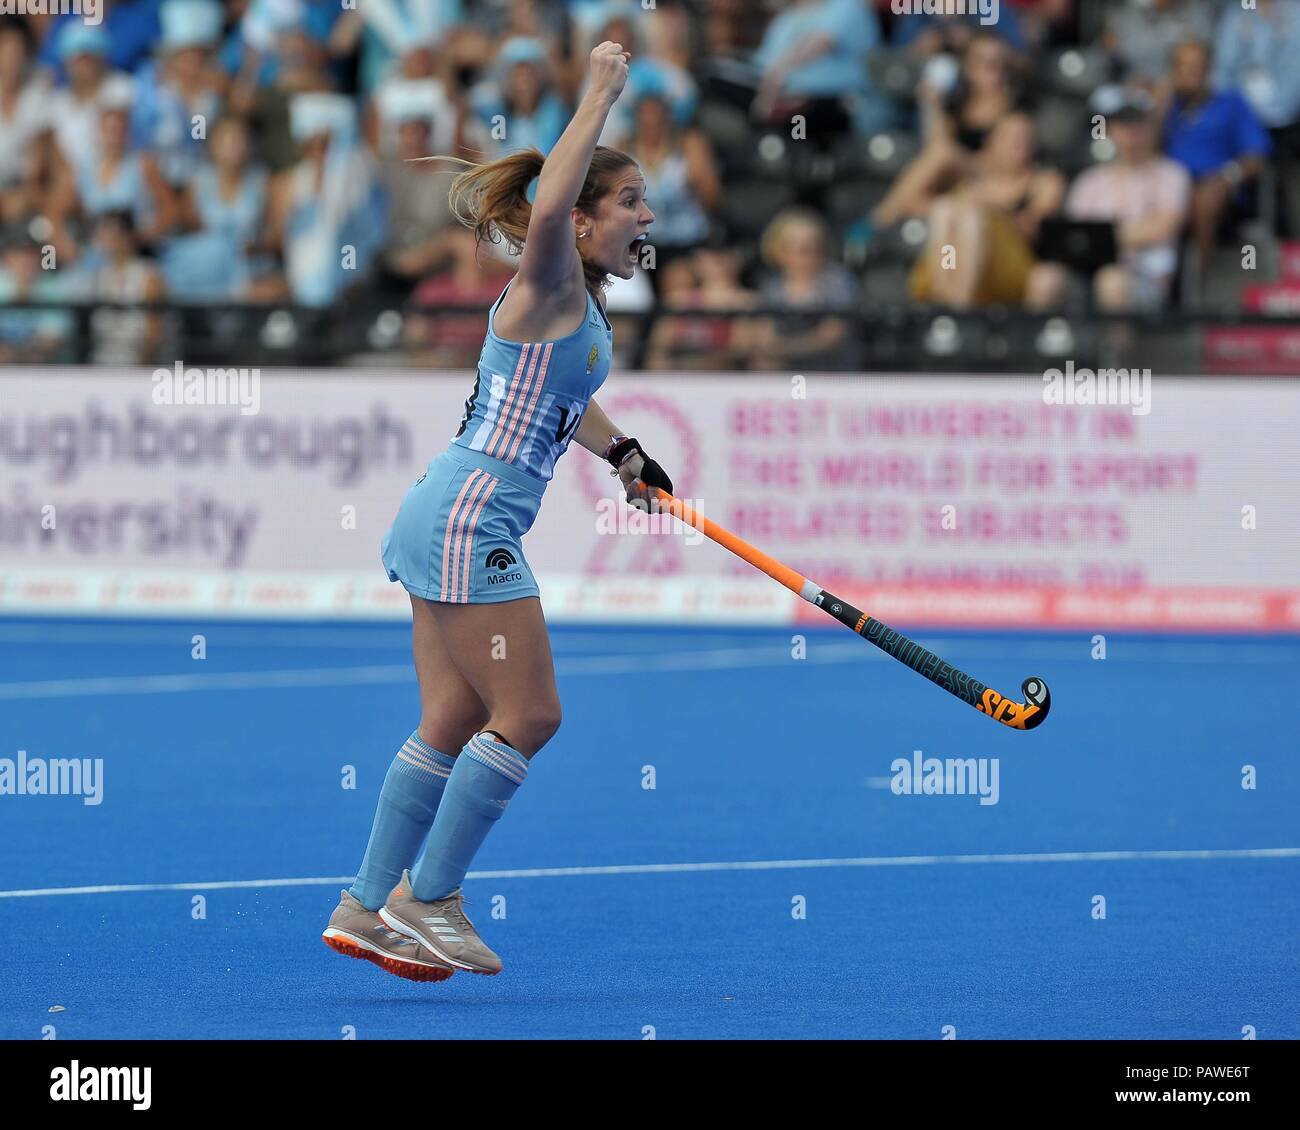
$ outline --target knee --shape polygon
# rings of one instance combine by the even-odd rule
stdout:
[[[1226,182],[1215,179],[1206,179],[1198,183],[1193,190],[1192,203],[1193,211],[1217,211],[1226,203],[1230,195],[1230,190]]]
[[[488,720],[488,711],[480,703],[475,705],[442,706],[424,710],[417,732],[420,740],[433,748],[453,757]]]
[[[508,723],[503,724],[504,735],[525,757],[531,757],[547,743],[559,729],[562,721],[562,714],[558,700],[533,702],[512,716]]]
[[[1094,296],[1098,306],[1106,311],[1119,311],[1124,309],[1128,302],[1129,290],[1127,271],[1121,266],[1113,264],[1099,270],[1094,280]]]
[[[527,725],[535,746],[538,750],[553,737],[562,724],[562,713],[559,701],[555,701],[539,705],[531,714]]]
[[[959,163],[961,149],[957,142],[945,136],[936,136],[924,145],[917,159],[917,163],[924,167],[927,171],[941,173]]]
[[[952,222],[958,205],[954,198],[945,194],[934,199],[929,207],[928,220],[932,233],[947,228]]]
[[[1064,299],[1068,283],[1068,277],[1063,267],[1054,263],[1038,263],[1031,269],[1026,287],[1025,304],[1032,309],[1052,309],[1060,306]]]

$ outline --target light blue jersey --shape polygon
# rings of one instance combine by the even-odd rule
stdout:
[[[492,306],[475,382],[453,445],[484,454],[547,482],[552,477],[555,464],[575,434],[587,404],[606,379],[611,365],[613,329],[596,300],[587,292],[586,313],[581,325],[566,337],[549,342],[519,343],[500,338],[492,331],[495,314],[509,286]]]
[[[406,492],[395,520],[381,542],[381,556],[389,577],[420,598],[447,603],[494,603],[539,596],[539,587],[523,552],[522,539],[534,521],[556,462],[575,434],[587,404],[606,379],[611,363],[613,329],[589,291],[583,324],[561,340],[535,343],[510,342],[496,336],[491,327],[505,290],[492,308],[475,382],[460,428],[446,451],[431,460],[425,472]]]

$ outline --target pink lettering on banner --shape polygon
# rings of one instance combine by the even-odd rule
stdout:
[[[875,381],[866,396],[846,393],[844,384],[809,386],[810,400],[788,399],[784,388],[764,400],[748,394],[728,402],[727,519],[737,532],[813,577],[853,580],[931,578],[942,583],[1054,585],[1147,583],[1148,569],[1141,559],[1164,524],[1153,519],[1152,503],[1192,496],[1202,487],[1201,459],[1194,450],[1150,451],[1145,440],[1151,417],[1135,417],[1128,406],[1045,405],[1037,382],[1025,382],[1023,397],[967,398],[881,394]],[[1129,501],[1142,501],[1142,510],[1130,510]]]
[[[1015,504],[982,501],[964,504],[960,519],[953,528],[945,528],[943,513],[926,512],[924,534],[929,539],[952,542],[983,541],[1075,546],[1092,544],[1117,545],[1129,541],[1129,530],[1122,511],[1116,508],[1069,504]]]
[[[1066,462],[1068,485],[1071,491],[1112,491],[1125,494],[1174,493],[1190,493],[1196,489],[1198,461],[1194,453],[1147,455],[1107,455],[1095,456],[1079,454],[1071,456]]]
[[[829,433],[829,411],[826,402],[788,399],[784,402],[769,398],[758,400],[733,401],[727,413],[728,435],[734,440],[798,439],[808,441],[826,439]]]
[[[1080,431],[1080,409],[1033,402],[1017,403],[1007,401],[992,403],[975,400],[968,402],[911,402],[844,405],[835,412],[839,437],[850,441],[925,440],[948,443],[1062,440],[1076,437]]]
[[[1192,623],[1199,597],[1221,624],[1283,622],[1275,599],[1250,593],[1291,593],[1286,623],[1300,623],[1300,561],[1293,551],[1294,473],[1280,455],[1292,449],[1300,415],[1300,384],[1157,376],[1146,416],[1123,405],[1045,404],[1039,377],[808,374],[802,385],[770,374],[616,373],[597,399],[619,427],[639,437],[699,511],[836,591],[862,586],[898,593],[899,608],[916,614],[974,599],[991,623],[1079,622]],[[379,564],[379,543],[405,494],[430,459],[445,449],[472,379],[461,373],[267,371],[260,414],[248,417],[215,408],[150,406],[148,376],[134,370],[50,368],[41,382],[0,371],[0,608],[197,609],[270,615],[406,613],[410,605]],[[598,503],[625,504],[607,465],[575,445],[559,466],[525,548],[549,605],[578,614],[712,616],[750,581],[772,589],[769,581],[721,548],[666,523],[608,528]],[[1215,585],[1255,585],[1238,596],[1215,596]],[[1084,603],[1035,596],[1043,593],[1090,594]],[[1146,604],[1124,598],[1174,593]],[[943,622],[964,623],[959,606]]]
[[[896,544],[906,536],[908,521],[907,511],[902,505],[887,503],[802,503],[780,499],[766,499],[731,504],[723,524],[746,540],[762,539],[776,541],[851,538],[859,544],[865,542]]]

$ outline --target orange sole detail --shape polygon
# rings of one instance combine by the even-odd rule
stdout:
[[[437,969],[401,961],[374,953],[341,938],[322,937],[325,944],[337,952],[349,957],[367,961],[393,975],[409,980],[422,983],[441,982],[451,977],[455,970],[448,969]]]

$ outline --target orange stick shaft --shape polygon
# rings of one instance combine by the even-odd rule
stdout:
[[[1051,695],[1044,680],[1034,676],[1022,682],[1023,703],[1011,699],[950,665],[929,650],[820,587],[808,579],[702,515],[661,489],[645,487],[641,490],[656,499],[661,509],[683,521],[774,579],[881,649],[982,713],[1013,729],[1032,730],[1044,721],[1050,709]]]
[[[694,528],[701,530],[706,536],[729,550],[800,596],[809,599],[804,590],[810,583],[804,576],[768,555],[735,534],[695,511],[680,500],[657,488],[653,488],[662,508]]]

